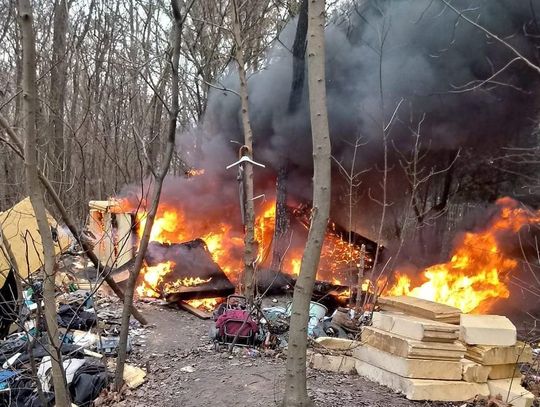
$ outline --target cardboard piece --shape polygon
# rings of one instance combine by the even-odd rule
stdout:
[[[140,386],[144,381],[146,376],[146,372],[139,368],[133,365],[125,364],[124,369],[123,378],[128,387],[132,389]]]

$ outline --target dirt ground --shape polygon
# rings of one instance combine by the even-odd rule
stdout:
[[[207,334],[212,322],[199,319],[184,311],[154,304],[138,304],[152,325],[141,335],[135,337],[134,347],[128,362],[149,370],[146,382],[138,388],[127,393],[125,400],[117,404],[121,406],[192,407],[214,406],[227,407],[231,406],[266,407],[277,405],[282,393],[285,362],[282,358],[269,356],[246,356],[243,352],[232,356],[225,353],[216,352]],[[438,404],[412,402],[386,388],[356,376],[325,373],[308,368],[308,383],[309,391],[317,406],[371,407],[454,406],[448,403]]]

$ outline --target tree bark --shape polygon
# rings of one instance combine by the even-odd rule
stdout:
[[[281,271],[282,266],[288,243],[285,238],[289,230],[290,222],[289,213],[287,205],[287,189],[288,167],[287,163],[284,163],[279,169],[276,184],[275,224],[274,227],[271,269],[274,270]]]
[[[54,6],[54,19],[53,23],[54,27],[53,38],[52,61],[50,81],[49,106],[49,142],[52,146],[53,180],[60,185],[65,181],[65,172],[64,123],[64,107],[66,83],[66,35],[67,31],[68,7],[66,0],[56,0]],[[64,189],[60,188],[58,190],[62,199]]]
[[[173,42],[171,54],[171,105],[169,111],[169,121],[167,143],[160,170],[156,175],[151,197],[151,203],[147,215],[146,222],[133,268],[127,282],[121,325],[117,363],[115,378],[115,388],[119,392],[123,384],[123,377],[124,367],[127,356],[127,345],[129,330],[129,323],[133,302],[135,286],[142,267],[147,248],[150,241],[151,232],[157,212],[159,204],[163,182],[168,172],[175,147],[176,132],[179,109],[179,76],[178,71],[181,41],[182,27],[184,19],[181,15],[178,0],[171,0],[174,21],[173,26]]]
[[[360,253],[359,264],[357,276],[357,284],[356,305],[356,312],[360,314],[362,307],[362,287],[365,268],[366,245],[362,244],[361,246]],[[351,299],[352,297],[352,289],[351,291]],[[368,293],[370,288],[368,287]]]
[[[313,154],[314,173],[313,180],[313,209],[311,223],[301,265],[300,273],[294,290],[287,357],[285,393],[282,405],[286,407],[309,406],[314,405],[307,394],[306,377],[307,323],[308,323],[310,302],[329,216],[330,206],[331,178],[331,147],[330,143],[326,102],[324,29],[325,23],[325,0],[310,0],[308,11],[309,18],[307,51],[308,59],[308,78]]]
[[[33,29],[33,21],[32,10],[29,0],[19,0],[18,4],[19,10],[19,23],[21,28],[23,56],[23,106],[26,141],[24,150],[27,187],[30,198],[35,214],[42,243],[43,251],[45,279],[43,289],[43,295],[45,306],[44,311],[49,339],[49,348],[52,364],[52,376],[54,387],[56,406],[67,407],[71,406],[64,375],[61,353],[59,351],[59,337],[56,316],[55,287],[55,263],[54,244],[43,197],[41,185],[39,181],[37,165],[38,157],[36,144],[37,140],[36,118],[38,106],[36,74],[35,39]]]
[[[255,284],[255,269],[256,249],[254,229],[254,223],[255,219],[253,198],[254,194],[253,177],[253,166],[248,161],[244,165],[243,181],[244,185],[245,224],[244,227],[245,231],[244,238],[244,274],[243,278],[244,286],[244,293],[249,304],[253,303]],[[241,117],[244,136],[244,144],[247,149],[247,153],[252,159],[253,155],[253,135],[250,120],[247,80],[246,76],[241,22],[236,0],[233,0],[233,29],[235,44],[235,57],[237,64],[240,84],[241,112]]]
[[[306,41],[308,26],[308,0],[301,0],[294,42],[292,51],[293,73],[288,106],[289,113],[295,113],[297,110],[301,100],[305,77],[305,63]]]

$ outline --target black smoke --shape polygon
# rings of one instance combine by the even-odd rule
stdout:
[[[407,198],[407,182],[398,162],[412,150],[412,132],[421,122],[422,148],[428,152],[424,165],[436,170],[447,166],[461,149],[454,178],[468,180],[470,191],[483,184],[482,176],[491,181],[493,169],[486,165],[505,146],[528,145],[531,129],[536,122],[538,74],[520,61],[514,62],[491,82],[480,84],[516,57],[509,49],[464,20],[438,0],[373,0],[352,2],[330,15],[326,31],[327,101],[333,156],[348,168],[353,150],[350,144],[360,137],[363,143],[358,152],[356,171],[366,170],[359,193],[361,203],[355,209],[355,227],[375,239],[380,209],[383,147],[381,131],[402,101],[388,132],[389,176],[388,194],[395,213]],[[289,190],[293,198],[302,201],[310,200],[312,164],[308,93],[305,85],[299,107],[293,115],[288,110],[292,73],[292,56],[290,51],[294,38],[296,23],[294,19],[288,24],[267,54],[265,68],[251,74],[248,82],[251,120],[254,134],[254,158],[267,166],[267,171],[256,171],[256,194],[273,195],[275,171],[287,161],[289,169]],[[237,159],[237,150],[243,137],[240,119],[240,101],[234,93],[213,89],[204,119],[194,131],[179,138],[178,147],[180,154],[201,157],[197,164],[206,170],[205,176],[188,180],[170,179],[164,189],[164,198],[187,207],[194,216],[223,211],[237,220],[238,205],[235,172],[224,167]],[[496,34],[536,63],[539,30],[536,16],[540,9],[540,0],[456,0],[451,3],[477,23]],[[343,220],[342,178],[335,168],[333,215]],[[238,81],[234,63],[219,81],[220,87],[237,89]],[[494,187],[489,197],[483,189],[474,199],[493,199],[505,192]],[[196,154],[192,152],[193,138],[202,138],[202,151]]]

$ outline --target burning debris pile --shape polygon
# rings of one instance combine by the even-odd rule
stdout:
[[[137,289],[137,293],[142,297],[164,297],[170,302],[182,300],[191,300],[200,298],[223,297],[234,293],[235,288],[218,265],[214,262],[204,241],[199,239],[189,242],[172,244],[152,242],[149,248],[146,258],[146,265],[143,270],[142,282]]]
[[[214,297],[226,297],[240,280],[243,267],[242,257],[243,249],[242,230],[220,214],[219,219],[211,219],[211,214],[205,219],[194,218],[184,211],[181,206],[171,206],[166,200],[160,207],[151,232],[151,239],[137,292],[142,297],[160,297],[172,301],[182,299],[195,306],[216,303]],[[349,232],[332,222],[328,229],[323,248],[318,278],[335,286],[349,285],[352,276],[356,278],[361,244],[367,244],[365,263],[368,270],[372,264],[377,244],[353,232]],[[288,249],[284,257],[273,272],[283,272],[293,278],[299,273],[301,257],[309,223],[309,207],[305,205],[294,208],[287,208],[292,220],[290,227]],[[254,225],[257,244],[257,266],[260,270],[273,268],[271,252],[273,247],[275,216],[275,201],[270,201],[262,204]],[[130,240],[137,246],[146,222],[146,213],[140,204],[135,205],[128,200],[114,200],[106,207],[115,214],[131,214],[134,220],[132,228],[136,233]]]

